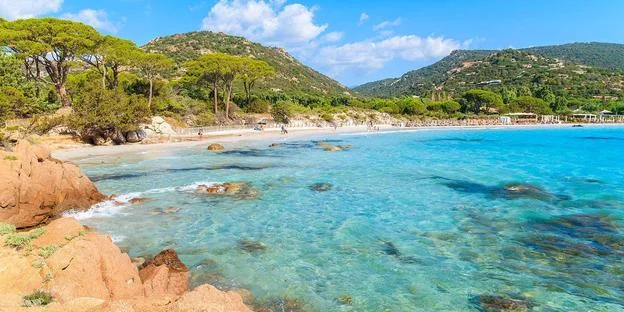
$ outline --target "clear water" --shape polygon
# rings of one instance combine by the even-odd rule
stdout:
[[[282,298],[297,300],[308,311],[475,311],[480,309],[478,296],[495,295],[531,302],[535,311],[624,311],[624,128],[600,128],[497,130],[444,130],[333,136],[334,144],[352,144],[354,149],[333,153],[325,152],[309,138],[293,140],[278,148],[267,148],[268,142],[244,143],[229,153],[206,152],[205,146],[111,157],[84,159],[78,162],[104,193],[149,198],[146,203],[113,207],[109,202],[87,213],[75,214],[86,224],[111,234],[132,256],[151,255],[165,248],[175,248],[193,272],[193,285],[209,282],[223,288],[247,288],[259,302]],[[193,185],[200,182],[248,181],[261,192],[257,199],[214,197],[193,193]],[[535,186],[522,193],[506,192],[504,185],[519,182]],[[262,243],[266,250],[250,251],[241,250],[240,239]],[[309,186],[322,181],[334,186],[327,192],[312,191]],[[340,296],[353,298],[351,304],[340,303]],[[180,208],[178,212],[162,213],[168,207]]]

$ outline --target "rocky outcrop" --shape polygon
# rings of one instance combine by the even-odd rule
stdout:
[[[57,160],[51,157],[49,149],[40,145],[34,145],[23,139],[16,146],[14,152],[0,152],[0,215],[0,222],[13,224],[18,228],[31,227],[47,221],[53,217],[68,209],[84,209],[104,199],[104,195],[100,193],[92,182],[81,171],[77,166],[71,163]]]
[[[169,249],[161,252],[152,260],[147,262],[139,272],[141,279],[144,284],[146,297],[159,296],[170,294],[177,295],[181,295],[189,290],[189,283],[190,273],[188,268],[180,260],[174,250]]]
[[[31,311],[23,307],[23,296],[37,290],[41,290],[52,295],[52,302],[45,307],[45,311],[177,311],[181,312],[200,311],[251,311],[243,302],[242,298],[238,293],[221,291],[209,285],[202,285],[192,291],[188,290],[189,272],[173,250],[165,250],[152,259],[139,271],[128,255],[122,252],[108,236],[98,234],[82,226],[76,219],[63,218],[52,221],[41,236],[33,241],[31,251],[4,246],[4,237],[0,236],[0,311]],[[55,250],[47,259],[40,255],[41,250],[50,245],[56,246]]]
[[[143,125],[144,130],[148,137],[162,135],[173,135],[177,134],[171,125],[165,121],[162,117],[155,116],[151,118],[151,123]]]
[[[220,151],[224,150],[224,146],[220,144],[210,144],[207,148],[208,150],[213,151]]]
[[[230,196],[242,199],[252,199],[257,198],[259,194],[258,190],[252,187],[249,183],[243,182],[225,182],[227,183],[203,184],[197,186],[196,192],[202,194],[217,195]]]

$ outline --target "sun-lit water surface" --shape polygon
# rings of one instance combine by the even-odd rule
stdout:
[[[104,193],[124,195],[120,198],[147,197],[146,203],[116,207],[106,206],[78,215],[85,223],[111,235],[133,256],[147,256],[166,248],[174,248],[192,270],[192,285],[208,282],[223,288],[248,288],[259,302],[282,298],[297,300],[309,311],[477,311],[480,295],[495,295],[529,302],[535,311],[623,311],[624,303],[624,127],[497,130],[446,130],[332,136],[333,144],[352,144],[352,150],[330,153],[315,145],[320,138],[292,139],[277,148],[268,148],[268,142],[255,142],[220,153],[206,151],[204,146],[167,151],[83,159],[78,162]],[[261,194],[256,200],[199,195],[191,191],[198,182],[249,181]],[[265,250],[244,250],[240,240],[261,243]],[[310,188],[313,183],[331,183],[331,189],[321,193]],[[519,193],[504,189],[510,183],[526,183]]]

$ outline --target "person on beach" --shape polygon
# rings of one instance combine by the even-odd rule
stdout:
[[[281,134],[288,134],[288,132],[285,127],[285,125],[281,125]]]
[[[203,129],[199,129],[198,134],[199,138],[201,139],[203,136]]]

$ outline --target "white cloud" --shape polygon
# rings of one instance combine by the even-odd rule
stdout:
[[[0,0],[0,16],[9,20],[24,18],[29,18],[57,12],[60,10],[63,0],[32,0],[28,1],[24,0]]]
[[[118,25],[110,21],[106,12],[102,10],[85,9],[75,13],[67,13],[62,15],[62,19],[63,18],[80,22],[92,26],[97,29],[108,32],[115,33],[118,31]]]
[[[442,57],[447,55],[454,50],[466,46],[455,40],[442,37],[429,36],[425,38],[414,35],[407,35],[405,36],[396,36],[378,41],[371,40],[349,43],[339,46],[329,46],[321,48],[315,60],[316,63],[329,69],[335,75],[347,70],[371,71],[383,68],[386,63],[396,59],[408,61],[414,61]]]
[[[392,21],[385,21],[374,26],[373,29],[373,30],[377,31],[390,27],[392,27],[400,25],[402,21],[400,20],[402,19],[398,18]]]
[[[344,36],[344,33],[342,32],[332,32],[328,33],[322,37],[322,40],[326,42],[337,42],[341,40]]]
[[[306,43],[319,37],[319,35],[327,29],[328,25],[318,25],[314,23],[315,8],[310,8],[298,3],[286,5],[284,0],[220,0],[210,11],[208,15],[202,21],[201,29],[244,36],[251,40],[269,44],[290,47],[296,44]]]
[[[358,26],[360,26],[364,23],[369,19],[369,15],[366,13],[361,13],[359,20]]]

